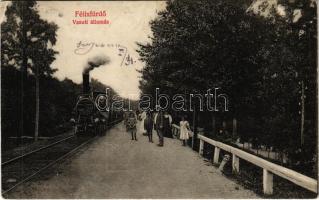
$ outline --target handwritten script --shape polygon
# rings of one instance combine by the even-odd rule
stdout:
[[[102,48],[106,46],[102,43],[99,44],[94,42],[83,42],[81,41],[76,44],[76,49],[74,51],[75,54],[80,55],[84,55],[90,52],[94,47],[98,48]]]
[[[120,63],[121,66],[125,65],[128,66],[133,64],[137,61],[128,53],[128,51],[127,47],[124,46],[119,44],[107,43],[109,44],[102,43],[88,42],[78,41],[80,42],[76,43],[76,48],[74,49],[74,53],[78,55],[84,55],[88,53],[94,48],[102,48],[106,47],[109,48],[113,48],[118,51],[117,52],[118,56],[122,57],[121,64]]]

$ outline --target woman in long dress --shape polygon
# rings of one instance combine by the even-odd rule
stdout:
[[[180,139],[182,140],[183,144],[183,146],[186,146],[186,143],[189,138],[189,134],[190,128],[189,123],[186,119],[185,121],[185,117],[183,115],[182,118],[180,122]]]
[[[140,119],[139,125],[139,129],[138,130],[140,134],[145,134],[146,132],[145,128],[144,127],[144,121],[146,118],[146,113],[144,110],[139,116],[139,121]]]

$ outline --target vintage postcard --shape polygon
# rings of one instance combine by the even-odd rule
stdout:
[[[317,14],[318,0],[169,0],[161,1],[0,1],[1,55],[1,177],[2,197],[12,199],[198,199],[316,198],[318,194],[318,151]]]

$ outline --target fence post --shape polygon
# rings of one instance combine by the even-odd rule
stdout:
[[[215,147],[214,154],[213,162],[214,164],[218,164],[219,163],[219,159],[220,149],[221,148]]]
[[[192,146],[191,146],[194,151],[195,149],[196,144],[195,144],[197,137],[197,118],[196,105],[194,101],[193,119],[193,133],[192,142]]]
[[[199,155],[203,156],[201,155],[203,155],[204,141],[200,139],[199,151]]]
[[[264,194],[269,195],[273,194],[273,174],[267,170],[265,169],[263,169],[263,190]]]
[[[234,154],[232,154],[232,169],[233,173],[238,173],[239,171],[239,157],[238,157]]]

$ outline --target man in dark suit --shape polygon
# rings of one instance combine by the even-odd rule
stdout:
[[[144,121],[144,128],[146,131],[147,135],[149,139],[149,142],[153,143],[152,136],[153,124],[153,120],[151,116],[151,114],[152,113],[148,112],[147,111],[146,118]]]
[[[164,130],[164,116],[162,111],[158,111],[160,112],[154,117],[156,118],[155,121],[155,127],[159,138],[159,142],[158,146],[162,147],[164,144],[164,136],[163,138]]]

